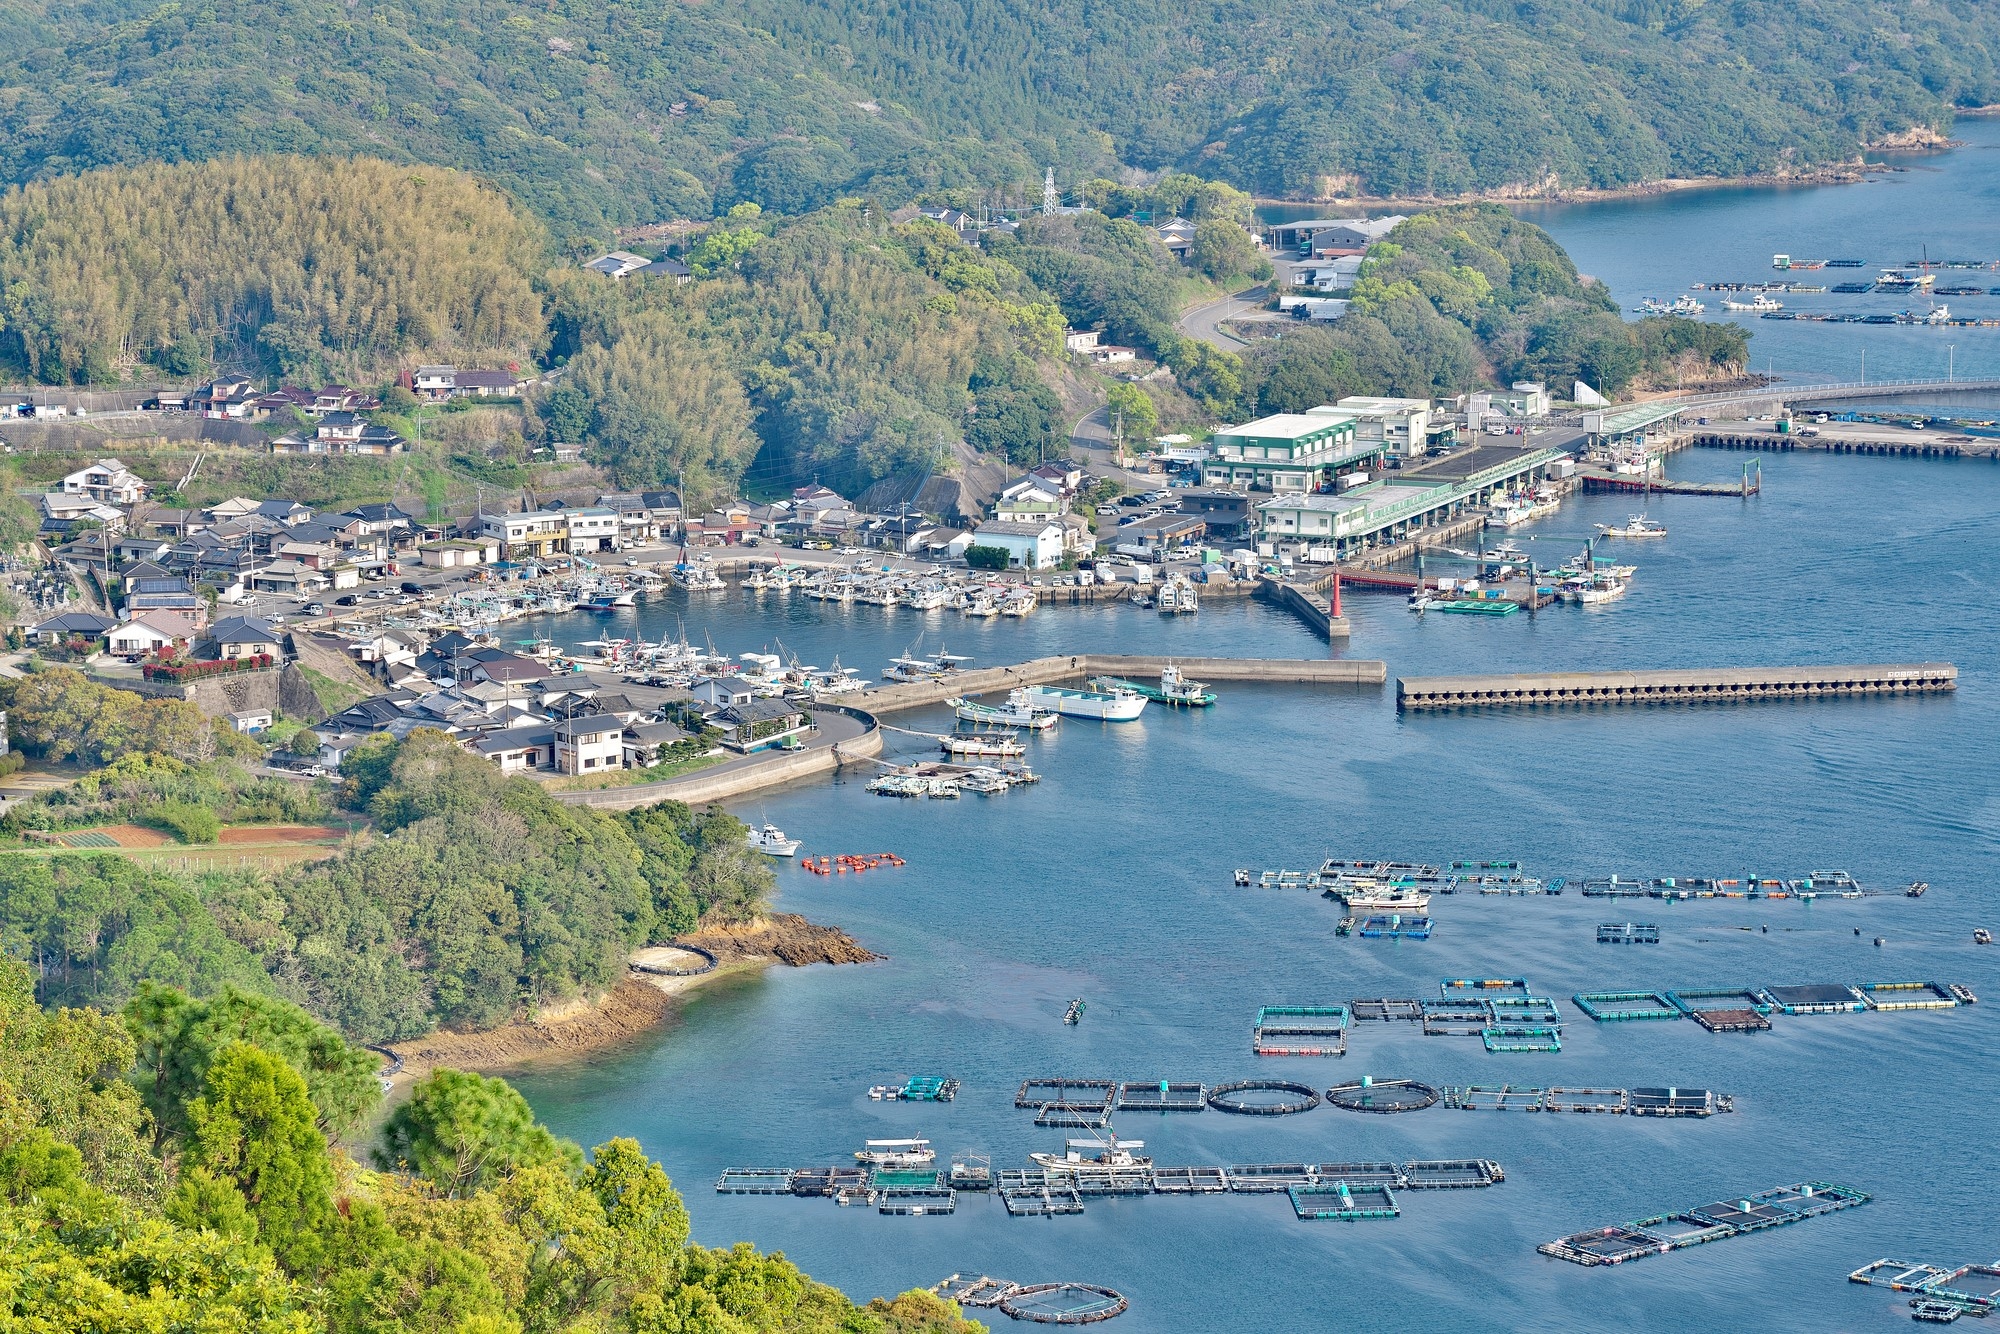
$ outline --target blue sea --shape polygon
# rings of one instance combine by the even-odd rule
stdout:
[[[629,1134],[665,1165],[687,1197],[699,1241],[773,1247],[861,1300],[964,1273],[1109,1285],[1131,1300],[1110,1330],[1882,1330],[1907,1327],[1906,1298],[1845,1279],[1881,1256],[1953,1266],[2000,1255],[2000,1205],[1984,1178],[2000,1084],[2000,953],[1971,943],[1975,926],[2000,927],[1995,616],[2000,585],[2000,465],[1777,454],[1757,498],[1654,498],[1667,539],[1629,547],[1640,574],[1622,603],[1493,619],[1411,615],[1395,596],[1349,592],[1350,656],[1387,659],[1392,674],[1758,664],[1954,661],[1961,685],[1954,696],[1713,707],[1398,716],[1393,692],[1220,685],[1216,707],[1117,726],[1068,721],[1031,746],[1040,786],[948,803],[871,797],[858,770],[734,803],[745,820],[772,820],[817,853],[895,851],[907,866],[827,879],[782,869],[779,907],[842,927],[887,959],[871,966],[775,969],[694,993],[679,1023],[618,1052],[514,1076],[545,1121],[585,1145]],[[1163,1165],[1492,1158],[1507,1178],[1489,1189],[1403,1192],[1396,1220],[1302,1223],[1282,1195],[1089,1200],[1080,1217],[1023,1220],[970,1193],[951,1217],[896,1218],[816,1200],[715,1195],[723,1168],[845,1163],[863,1139],[916,1136],[1011,1167],[1063,1140],[1011,1104],[1024,1078],[1349,1081],[1367,1075],[1442,1084],[1707,1087],[1734,1095],[1736,1112],[1701,1120],[1446,1110],[1369,1117],[1325,1107],[1286,1118],[1126,1113],[1115,1124]],[[1213,599],[1180,620],[1121,605],[1046,607],[1022,623],[731,593],[648,604],[608,632],[705,636],[725,652],[772,647],[874,673],[917,640],[997,664],[1058,650],[1317,657],[1328,647],[1271,607]],[[1234,888],[1235,867],[1312,869],[1326,856],[1521,860],[1533,875],[1792,875],[1839,867],[1876,889],[1929,880],[1925,898],[1665,904],[1461,895],[1435,900],[1430,941],[1337,939],[1338,908],[1314,895]],[[1524,977],[1565,1010],[1560,1054],[1488,1054],[1474,1037],[1423,1037],[1412,1024],[1356,1023],[1344,1059],[1253,1057],[1249,1031],[1258,1006],[1436,994],[1441,978]],[[1544,221],[1629,303],[1648,293],[1611,271],[1625,252],[1705,278],[1728,237],[1766,226],[1747,252],[1844,250],[1805,232],[1796,192],[1732,191],[1552,212]],[[1593,1024],[1568,999],[1576,992],[1908,980],[1964,983],[1986,1000],[1959,1010],[1786,1018],[1756,1035],[1710,1034],[1688,1021]],[[1561,1235],[1813,1179],[1870,1191],[1866,1207],[1610,1268],[1585,1269],[1535,1252]],[[1917,174],[1810,196],[1861,211],[1882,259],[1924,240],[1905,206]],[[1514,535],[1550,565],[1633,507],[1628,499],[1585,497]],[[917,1073],[963,1081],[948,1106],[871,1103],[868,1086]],[[1983,146],[1921,164],[1973,196],[1995,181]],[[1951,246],[2000,257],[1991,211],[1966,204]],[[1673,457],[1670,472],[1703,481],[1735,477],[1743,455],[1697,451]],[[1596,924],[1656,920],[1659,946],[1596,945]],[[1779,370],[1838,372],[1813,360],[1810,329],[1786,346]],[[606,629],[580,616],[533,627],[579,642]],[[902,727],[947,727],[941,710],[897,716]],[[1061,1022],[1071,997],[1088,1002],[1081,1024]]]

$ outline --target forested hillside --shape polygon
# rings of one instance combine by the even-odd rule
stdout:
[[[547,234],[502,194],[461,172],[396,166],[376,159],[274,156],[97,171],[40,183],[0,198],[0,346],[31,378],[100,383],[118,378],[122,363],[152,360],[151,375],[195,373],[210,363],[266,366],[287,375],[344,379],[393,372],[405,358],[523,359],[540,348],[546,327],[533,280],[544,262]]]
[[[607,239],[614,224],[712,214],[744,200],[795,213],[856,193],[897,203],[922,192],[1030,194],[1048,162],[1071,184],[1129,167],[1185,167],[1265,193],[1448,193],[1545,184],[1608,187],[1664,177],[1747,174],[1851,157],[1865,140],[1915,125],[1948,126],[1951,107],[2000,103],[2000,10],[1976,0],[1746,0],[1725,6],[1694,0],[1411,0],[1397,5],[1333,6],[1318,0],[1136,0],[1110,8],[1069,0],[977,5],[936,0],[748,0],[731,6],[640,0],[596,6],[515,6],[503,0],[219,0],[193,7],[136,0],[22,0],[0,15],[0,180],[23,182],[104,165],[270,151],[371,154],[472,169],[512,192],[563,236]]]

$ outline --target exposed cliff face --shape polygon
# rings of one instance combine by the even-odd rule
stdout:
[[[682,938],[715,954],[719,963],[775,959],[787,965],[866,963],[880,958],[836,928],[812,924],[798,914],[775,914],[738,926],[709,926]]]

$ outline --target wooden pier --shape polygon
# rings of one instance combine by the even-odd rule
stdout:
[[[1543,707],[1577,705],[1730,702],[1946,693],[1956,689],[1957,669],[1952,663],[1731,668],[1398,678],[1397,701],[1399,711],[1431,711],[1473,707]]]

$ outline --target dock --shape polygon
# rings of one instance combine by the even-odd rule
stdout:
[[[847,697],[858,708],[876,716],[943,703],[952,697],[1003,693],[1016,688],[1106,675],[1135,678],[1156,677],[1170,661],[1188,675],[1207,682],[1234,681],[1358,688],[1382,686],[1388,679],[1387,664],[1378,660],[1340,659],[1176,658],[1125,655],[1081,654],[1036,659],[1014,665],[949,672],[934,680],[876,687]]]
[[[1461,1110],[1489,1110],[1704,1118],[1735,1111],[1732,1096],[1701,1088],[1655,1087],[1624,1089],[1602,1089],[1516,1086],[1511,1084],[1498,1086],[1445,1086],[1443,1095],[1446,1107]]]
[[[1853,1188],[1826,1182],[1809,1181],[1778,1187],[1752,1195],[1705,1204],[1679,1213],[1661,1214],[1623,1224],[1590,1229],[1545,1243],[1536,1249],[1542,1254],[1590,1267],[1613,1265],[1699,1244],[1739,1237],[1768,1228],[1785,1225],[1868,1203],[1871,1195]]]
[[[1474,707],[1534,707],[1676,703],[1711,703],[1948,693],[1956,689],[1957,670],[1954,664],[1934,662],[1916,664],[1727,668],[1399,678],[1397,684],[1398,711],[1434,711]]]
[[[1585,493],[1655,494],[1744,498],[1761,492],[1761,470],[1746,469],[1738,481],[1726,483],[1709,483],[1674,481],[1659,477],[1648,477],[1620,474],[1597,468],[1582,468],[1578,472]]]

